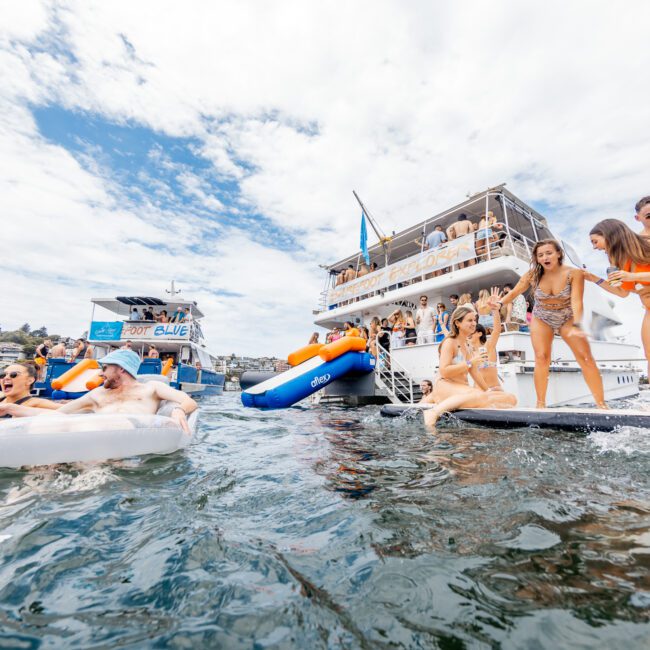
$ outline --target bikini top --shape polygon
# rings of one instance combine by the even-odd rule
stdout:
[[[14,403],[18,405],[22,404],[32,398],[32,397],[33,396],[29,395],[27,396],[19,399],[14,402]],[[0,416],[0,419],[5,419],[12,418],[13,416],[6,414],[8,415]],[[5,401],[6,397],[4,397],[6,396],[0,397],[0,402]]]
[[[553,294],[547,293],[540,289],[539,286],[535,289],[534,294],[535,303],[537,303],[542,307],[553,309],[565,309],[571,307],[571,286],[572,278],[571,273],[569,273],[565,287],[557,294]]]
[[[650,264],[633,264],[630,259],[624,264],[623,270],[627,272],[637,273],[650,272]],[[627,282],[622,282],[620,286],[623,290],[630,291],[639,290],[646,286],[650,285],[650,281],[629,281]]]
[[[461,349],[460,346],[457,346],[456,351],[456,353],[452,359],[452,364],[457,364],[461,363],[465,364],[467,363],[467,359],[466,358],[463,354]]]

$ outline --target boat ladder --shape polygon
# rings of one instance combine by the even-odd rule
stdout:
[[[378,389],[385,393],[393,404],[413,404],[421,399],[422,394],[418,383],[414,381],[409,372],[391,355],[390,351],[385,349],[377,342],[376,346],[378,354],[377,367],[375,374],[375,383]]]

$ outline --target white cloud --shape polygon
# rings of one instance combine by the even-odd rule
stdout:
[[[355,187],[387,231],[398,230],[459,201],[466,193],[504,181],[525,201],[544,201],[552,206],[551,224],[564,236],[572,240],[589,261],[587,233],[592,223],[607,216],[629,218],[634,201],[648,190],[645,167],[650,141],[647,126],[649,48],[646,36],[650,5],[640,1],[608,6],[585,2],[548,2],[541,7],[519,2],[415,3],[376,2],[342,3],[247,2],[191,3],[76,2],[39,5],[12,3],[2,23],[13,31],[0,34],[3,110],[0,118],[3,233],[4,249],[18,247],[26,265],[43,276],[64,258],[67,276],[83,294],[84,282],[154,290],[172,274],[187,278],[194,290],[224,288],[244,293],[243,299],[227,299],[204,292],[217,339],[240,351],[262,350],[283,353],[303,342],[320,286],[313,267],[357,250],[359,210],[350,192]],[[169,214],[152,202],[138,207],[121,198],[108,169],[83,169],[71,155],[39,137],[26,103],[58,103],[75,110],[87,110],[118,122],[133,121],[173,136],[191,136],[220,177],[240,181],[242,203],[296,234],[307,250],[298,257],[252,243],[231,229],[220,232],[212,255],[191,253],[190,244],[203,241],[209,225],[193,214]],[[57,308],[46,301],[48,281],[40,280],[25,287],[2,287],[17,320],[35,320]],[[222,200],[187,169],[178,177],[186,191],[218,214]],[[75,302],[60,319],[61,327],[74,322],[83,308]],[[140,243],[169,244],[165,257]],[[225,327],[224,309],[237,325]],[[168,197],[169,188],[160,184],[159,198]],[[257,321],[263,322],[264,341],[260,343]],[[44,233],[38,247],[24,246]]]

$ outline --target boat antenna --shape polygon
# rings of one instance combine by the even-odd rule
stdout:
[[[166,293],[170,294],[172,298],[177,294],[181,292],[181,289],[175,289],[175,282],[173,279],[171,282],[171,290],[165,289]]]
[[[384,251],[385,261],[385,265],[388,266],[388,244],[392,238],[385,235],[383,231],[372,215],[367,209],[359,197],[355,190],[352,190],[353,194],[369,221]]]

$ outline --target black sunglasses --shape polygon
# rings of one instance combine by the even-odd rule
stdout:
[[[4,379],[9,378],[14,379],[18,377],[19,376],[25,375],[25,373],[17,372],[18,371],[14,371],[0,375],[0,379]]]

